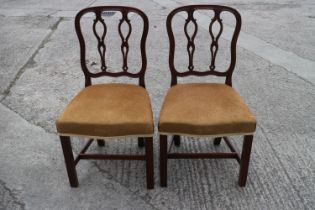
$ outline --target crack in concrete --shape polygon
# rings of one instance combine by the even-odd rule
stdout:
[[[95,168],[100,172],[106,175],[108,179],[112,180],[113,181],[126,188],[130,192],[133,194],[136,194],[137,191],[131,191],[128,186],[125,185],[121,183],[116,179],[107,171],[101,168],[101,166],[96,162],[98,161],[91,161]],[[137,196],[147,204],[153,208],[151,209],[155,209],[157,210],[157,208],[147,200],[145,196],[137,195]]]
[[[46,133],[51,134],[57,134],[54,132],[52,132],[46,129],[39,124],[33,123],[28,120],[25,118],[18,112],[14,110],[10,107],[5,104],[3,104],[0,100],[0,104],[5,107],[11,111],[16,114],[24,120],[31,125],[38,127],[44,130]]]
[[[97,0],[92,0],[91,3],[88,4],[88,8],[89,7],[94,4]]]
[[[2,103],[10,93],[11,89],[16,83],[17,81],[21,76],[27,69],[28,68],[35,65],[36,61],[35,63],[34,59],[41,49],[43,49],[48,42],[49,42],[51,37],[53,34],[57,29],[59,25],[59,24],[65,19],[61,17],[56,22],[50,29],[51,31],[47,34],[38,47],[34,52],[29,58],[25,64],[18,70],[18,72],[15,77],[10,83],[9,85],[3,93],[3,95],[0,101],[0,105],[1,104],[13,112],[32,125],[42,128],[45,132],[49,133],[53,133],[38,124],[30,122],[30,121],[25,118],[19,113],[14,110],[10,107]]]
[[[9,94],[10,94],[11,88],[15,85],[17,81],[26,70],[29,67],[34,66],[35,63],[34,59],[40,50],[49,42],[52,35],[56,30],[58,27],[58,26],[63,19],[62,16],[50,29],[51,31],[47,34],[38,47],[34,52],[29,58],[26,62],[18,71],[16,75],[9,85],[5,90],[3,93],[3,96],[0,102],[4,101]]]
[[[14,190],[12,190],[6,186],[6,183],[4,181],[0,180],[0,187],[4,189],[7,193],[8,192],[9,195],[11,199],[10,201],[13,201],[13,204],[16,206],[20,206],[20,208],[24,210],[25,208],[26,210],[25,205],[26,204],[22,202],[18,199],[13,191]],[[5,210],[7,207],[7,206],[3,206]]]
[[[309,207],[304,204],[306,203],[304,198],[301,195],[298,189],[297,189],[285,167],[281,160],[281,159],[277,153],[277,152],[274,148],[272,144],[270,143],[271,141],[267,136],[267,134],[262,126],[258,124],[257,127],[259,127],[261,130],[264,137],[266,138],[267,142],[271,148],[271,149],[273,152],[276,159],[278,160],[279,164],[282,168],[286,176],[291,184],[291,185],[293,189],[296,193],[297,197],[303,202],[301,202],[305,208],[306,209]]]

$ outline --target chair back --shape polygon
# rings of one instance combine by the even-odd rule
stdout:
[[[238,37],[241,27],[241,17],[238,11],[232,8],[224,6],[214,5],[190,5],[186,6],[180,7],[174,10],[168,15],[166,23],[167,27],[167,31],[169,39],[170,44],[169,59],[169,66],[171,73],[172,79],[171,84],[172,86],[177,84],[177,77],[182,77],[194,75],[195,76],[204,76],[213,75],[222,77],[226,77],[224,82],[228,85],[232,86],[232,75],[235,67],[236,59],[236,45]],[[199,10],[212,10],[214,15],[211,20],[209,24],[209,34],[211,39],[209,45],[210,53],[210,63],[207,71],[196,71],[194,67],[195,39],[198,29],[198,24],[195,18],[194,13]],[[232,14],[235,18],[236,22],[234,30],[231,41],[230,50],[231,57],[229,67],[224,71],[217,71],[216,66],[216,58],[219,47],[218,42],[223,30],[223,23],[220,15],[223,12],[228,12]],[[172,22],[174,16],[180,12],[187,12],[187,18],[184,25],[184,32],[187,39],[187,50],[189,62],[187,71],[181,72],[177,71],[174,64],[175,50],[175,41]],[[213,26],[215,22],[219,22],[219,32],[215,35],[213,31]],[[193,31],[190,35],[188,32],[188,25],[192,23],[193,25]]]
[[[91,85],[91,78],[95,78],[105,76],[118,77],[123,76],[127,76],[133,78],[139,78],[139,86],[145,87],[144,77],[147,65],[146,50],[145,48],[149,25],[148,19],[144,12],[136,8],[119,6],[100,6],[98,7],[94,7],[86,8],[82,10],[76,15],[75,20],[75,27],[76,31],[80,44],[80,56],[81,66],[85,76],[85,86]],[[106,53],[106,44],[105,39],[107,32],[107,28],[106,21],[104,21],[104,16],[105,12],[121,12],[122,17],[119,22],[118,27],[118,33],[121,39],[121,43],[122,63],[122,67],[121,71],[117,72],[112,72],[108,71],[105,53]],[[128,72],[128,59],[129,45],[128,41],[132,31],[132,24],[127,15],[132,12],[140,16],[143,22],[143,28],[141,37],[140,41],[141,65],[140,70],[136,73]],[[87,67],[86,52],[86,45],[84,37],[82,32],[81,21],[82,16],[88,13],[92,13],[95,18],[92,25],[93,34],[94,34],[97,40],[97,50],[100,57],[100,71],[96,73],[91,72]],[[127,32],[125,35],[122,31],[122,26],[125,22],[127,25]],[[101,33],[97,29],[97,25],[102,28]]]

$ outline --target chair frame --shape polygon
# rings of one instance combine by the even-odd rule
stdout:
[[[120,6],[100,6],[98,7],[92,7],[81,10],[75,17],[75,28],[80,44],[80,55],[81,65],[85,78],[85,87],[92,85],[91,78],[96,78],[104,76],[116,77],[125,76],[139,79],[139,86],[145,87],[144,77],[147,65],[146,48],[146,42],[149,26],[149,22],[147,17],[144,12],[136,8]],[[145,154],[143,155],[93,154],[87,154],[86,152],[94,140],[95,139],[89,139],[76,158],[74,158],[71,145],[70,136],[60,136],[60,139],[65,161],[68,176],[71,187],[76,187],[79,185],[76,170],[76,166],[80,160],[84,159],[103,160],[142,160],[146,161],[146,173],[147,189],[154,189],[154,178],[153,155],[153,137],[138,137],[138,147],[145,147]],[[106,71],[105,53],[106,49],[105,38],[107,30],[107,26],[101,14],[105,11],[112,11],[121,12],[122,16],[118,26],[118,31],[122,41],[121,48],[123,59],[122,71],[114,73]],[[85,43],[80,24],[81,17],[87,13],[94,13],[96,17],[94,20],[93,29],[94,34],[98,42],[98,50],[101,60],[101,72],[93,73],[89,71],[86,64]],[[128,17],[128,12],[133,12],[139,15],[143,21],[143,30],[140,44],[140,48],[142,63],[141,70],[137,73],[132,73],[128,72],[128,62],[127,62],[129,47],[128,40],[132,30],[132,26]],[[121,24],[126,22],[129,30],[125,38],[121,30]],[[96,30],[96,23],[100,23],[104,30],[100,36]],[[105,146],[105,141],[101,139],[97,139],[98,146]]]
[[[217,5],[190,5],[179,7],[170,12],[167,18],[166,25],[170,44],[169,59],[169,66],[171,73],[171,86],[177,85],[177,77],[184,77],[192,75],[197,76],[204,76],[213,75],[221,77],[226,77],[225,84],[232,87],[232,76],[236,62],[236,46],[241,27],[241,17],[237,10],[229,7]],[[242,153],[239,154],[227,136],[214,137],[214,145],[220,145],[221,139],[223,139],[229,148],[231,152],[207,153],[170,153],[172,145],[180,146],[180,136],[176,133],[172,138],[171,146],[168,151],[168,135],[160,135],[160,184],[163,188],[167,186],[167,159],[216,159],[220,158],[225,159],[236,159],[240,165],[239,180],[238,182],[241,187],[245,186],[247,177],[252,143],[253,139],[253,135],[245,135],[243,143]],[[198,26],[193,14],[197,10],[210,10],[214,11],[214,16],[211,21],[209,27],[209,31],[212,41],[210,45],[211,59],[211,63],[208,71],[194,71],[193,59],[195,48],[194,40],[198,30]],[[231,43],[231,61],[227,71],[216,71],[215,62],[216,55],[219,48],[218,41],[222,33],[223,27],[222,20],[219,15],[224,11],[229,12],[233,14],[236,20],[236,24]],[[187,17],[184,29],[185,34],[188,41],[187,44],[187,49],[189,60],[188,71],[182,72],[178,72],[174,66],[175,46],[175,40],[172,28],[172,21],[174,16],[180,12],[187,12]],[[212,31],[212,26],[216,20],[220,25],[219,33],[215,36]],[[187,26],[190,22],[194,24],[195,29],[191,36],[187,33]]]

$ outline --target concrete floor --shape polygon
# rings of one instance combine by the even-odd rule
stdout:
[[[147,88],[151,97],[156,123],[162,102],[170,83],[170,76],[168,68],[168,40],[165,27],[166,16],[175,7],[191,3],[209,3],[204,0],[195,1],[189,0],[129,0],[125,1],[85,0],[51,1],[29,0],[0,0],[0,185],[0,209],[266,209],[315,209],[315,74],[315,2],[311,0],[296,1],[284,0],[279,1],[215,0],[210,3],[231,6],[239,10],[244,21],[238,44],[238,59],[233,80],[235,89],[241,94],[252,111],[257,117],[258,125],[254,141],[248,181],[245,189],[237,186],[238,164],[233,160],[179,160],[169,161],[169,188],[159,188],[158,163],[158,139],[156,133],[154,138],[155,162],[155,189],[147,191],[145,184],[145,166],[143,162],[133,161],[81,161],[77,169],[80,184],[79,188],[71,189],[68,183],[63,157],[54,122],[62,110],[71,99],[84,85],[84,80],[79,63],[79,45],[74,29],[73,18],[78,10],[90,6],[110,4],[129,5],[138,7],[148,14],[150,21],[150,28],[147,45],[148,57],[148,66],[146,78]],[[129,153],[143,153],[143,149],[137,149],[136,139],[106,140],[106,148],[99,148],[94,143],[89,150],[96,152]],[[179,151],[225,151],[227,146],[214,147],[211,139],[185,138]],[[206,31],[207,25],[202,24],[209,17],[204,13],[199,13],[198,17],[201,21],[197,39],[202,40],[197,43],[197,49],[202,49],[209,36]],[[108,53],[110,68],[114,68],[120,58],[119,47],[116,53]],[[196,56],[199,65],[208,63],[207,47]],[[74,138],[73,143],[76,153],[84,142],[83,138]],[[177,64],[186,66],[186,55],[183,51],[178,57]],[[188,78],[182,82],[203,81],[212,81],[211,78]],[[228,34],[222,34],[222,49],[227,49]],[[92,53],[88,63],[99,62],[96,55]],[[239,149],[242,142],[240,137],[235,137],[235,143]],[[131,64],[135,66],[139,63],[136,59],[131,59]],[[227,32],[231,27],[231,21],[227,19]],[[120,81],[133,82],[123,77]],[[220,59],[222,65],[226,64],[226,60]],[[177,19],[178,25],[184,18]],[[112,23],[118,18],[113,16]],[[86,18],[85,23],[92,19]]]

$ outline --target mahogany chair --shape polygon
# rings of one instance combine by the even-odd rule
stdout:
[[[171,73],[171,86],[165,98],[160,114],[158,128],[160,135],[160,183],[162,187],[167,187],[167,163],[168,159],[191,159],[230,158],[235,159],[240,163],[239,186],[245,186],[247,177],[253,134],[256,128],[256,120],[254,115],[250,111],[243,101],[241,97],[232,87],[232,74],[235,67],[236,59],[236,45],[241,26],[241,15],[234,9],[229,7],[216,5],[190,5],[177,8],[168,15],[166,23],[170,43],[169,62],[169,66]],[[207,71],[194,70],[194,58],[195,46],[194,40],[197,34],[198,24],[194,16],[195,12],[199,10],[212,10],[214,15],[209,24],[209,32],[211,40],[209,46],[210,50],[209,54],[211,62]],[[171,153],[168,149],[168,134],[173,136],[171,144],[180,145],[180,136],[214,137],[214,144],[219,145],[222,138],[232,152],[224,153]],[[185,35],[188,41],[187,48],[189,61],[188,70],[181,72],[176,69],[174,64],[175,44],[175,40],[172,25],[172,18],[180,12],[187,12],[187,18],[184,27]],[[236,22],[234,31],[230,45],[230,53],[231,57],[228,69],[224,71],[218,71],[215,64],[218,48],[218,42],[223,30],[223,23],[220,14],[223,12],[227,12],[232,14],[235,18]],[[177,84],[177,77],[198,76],[203,76],[214,75],[220,77],[225,77],[225,84],[213,83],[203,83]],[[228,137],[233,135],[244,135],[242,154],[237,153],[230,141]],[[215,36],[213,32],[213,24],[217,21],[219,25],[219,32]],[[190,36],[187,29],[189,23],[193,23],[194,29]]]
[[[130,7],[114,6],[90,7],[82,10],[75,16],[75,28],[80,43],[81,65],[85,78],[85,88],[74,97],[61,114],[56,123],[57,130],[60,138],[70,185],[72,187],[78,187],[78,180],[76,172],[76,165],[82,159],[90,159],[133,160],[142,160],[146,161],[146,170],[147,188],[150,189],[154,188],[153,156],[153,137],[154,129],[152,111],[149,96],[145,88],[144,78],[147,65],[146,51],[145,48],[149,24],[148,19],[144,12],[138,9]],[[118,32],[122,41],[121,50],[123,59],[122,66],[122,70],[114,72],[107,70],[105,55],[106,47],[105,38],[107,31],[107,25],[103,18],[103,14],[108,11],[121,13],[122,17],[118,25]],[[145,146],[145,155],[91,154],[86,153],[93,140],[98,139],[98,146],[104,146],[104,138],[111,137],[125,137],[127,136],[138,137],[138,143],[139,147]],[[92,29],[97,41],[97,48],[100,58],[101,66],[99,72],[94,73],[89,70],[86,63],[86,46],[81,27],[81,17],[87,13],[95,16],[94,22],[91,21]],[[132,30],[132,23],[128,17],[129,13],[136,14],[140,16],[143,22],[143,28],[140,34],[140,48],[142,64],[140,70],[136,73],[128,72],[128,64],[127,60],[128,56],[129,46],[128,40]],[[116,83],[92,85],[91,79],[104,76],[117,77],[124,76],[139,79],[139,85],[125,84]],[[86,137],[90,139],[76,158],[74,158],[70,140],[70,136],[79,136]],[[122,33],[122,24],[127,23],[127,34]],[[101,26],[102,30],[97,29],[97,25]]]

